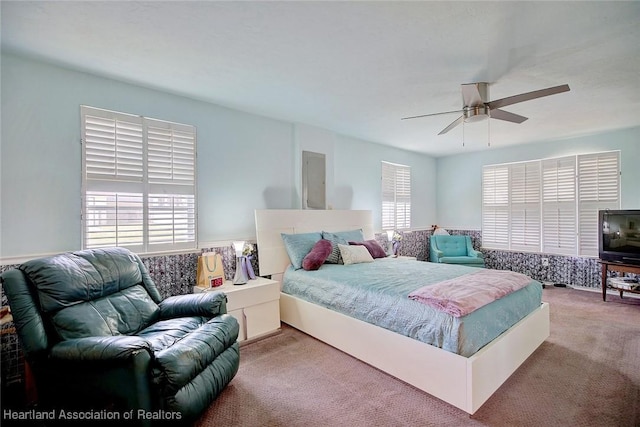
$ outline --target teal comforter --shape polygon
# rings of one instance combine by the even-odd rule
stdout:
[[[436,283],[474,271],[473,267],[439,264],[400,258],[382,258],[369,263],[347,265],[325,264],[317,271],[295,270],[291,267],[285,272],[282,291],[302,299],[466,357],[471,356],[535,309],[541,305],[542,287],[540,283],[532,280],[530,284],[465,316],[457,318],[408,298],[409,293],[423,286]]]

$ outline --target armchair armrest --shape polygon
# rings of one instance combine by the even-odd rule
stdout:
[[[54,406],[66,407],[73,395],[74,402],[82,401],[92,405],[106,396],[113,396],[115,401],[122,401],[125,407],[143,409],[149,411],[153,410],[150,374],[153,351],[149,342],[142,338],[134,336],[102,336],[71,339],[55,344],[50,350],[46,364],[40,367],[41,382],[38,391],[43,393],[49,403]],[[149,425],[144,422],[140,425]]]
[[[195,294],[173,296],[164,300],[159,304],[160,310],[160,318],[166,319],[189,316],[200,316],[213,317],[227,313],[226,305],[227,299],[225,294],[220,291],[212,291]]]
[[[444,256],[444,255],[443,251],[439,250],[436,245],[434,240],[433,237],[430,239],[429,250],[429,259],[431,262],[435,262],[439,263],[440,262],[440,258]]]
[[[126,360],[142,351],[151,355],[152,351],[151,345],[145,340],[141,338],[133,336],[101,336],[99,337],[90,337],[73,339],[60,342],[52,347],[50,353],[50,358],[61,361],[103,361]]]
[[[471,239],[472,238],[468,237],[466,238],[467,254],[468,256],[476,258],[483,258],[484,256],[481,252],[474,249],[472,243]]]
[[[472,249],[468,251],[468,255],[472,257],[478,258],[482,258],[484,257],[483,253],[474,249]]]

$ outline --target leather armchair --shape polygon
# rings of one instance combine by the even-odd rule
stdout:
[[[123,248],[108,248],[67,253],[29,261],[0,275],[9,302],[20,341],[35,378],[40,405],[44,408],[72,410],[90,408],[96,410],[107,408],[123,411],[134,410],[133,417],[143,425],[150,423],[143,411],[160,419],[191,423],[202,413],[234,377],[239,367],[238,324],[235,318],[226,313],[226,297],[221,291],[162,298],[138,256]]]
[[[473,249],[470,236],[452,235],[433,235],[430,239],[430,262],[443,263],[462,265],[478,267],[484,267],[484,259],[482,253]]]

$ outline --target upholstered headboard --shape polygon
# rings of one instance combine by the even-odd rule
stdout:
[[[293,234],[324,231],[331,232],[362,229],[365,239],[374,239],[372,212],[368,210],[307,210],[284,209],[280,210],[255,210],[256,233],[259,256],[259,276],[283,274],[290,262],[280,233]]]

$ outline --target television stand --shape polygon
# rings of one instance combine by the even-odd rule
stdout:
[[[640,265],[636,265],[613,262],[600,260],[602,268],[602,287],[603,301],[606,301],[607,279],[607,271],[616,271],[626,273],[632,273],[640,275]],[[640,294],[640,288],[632,289],[628,289],[614,288],[620,292],[620,297],[622,298],[624,292]]]

